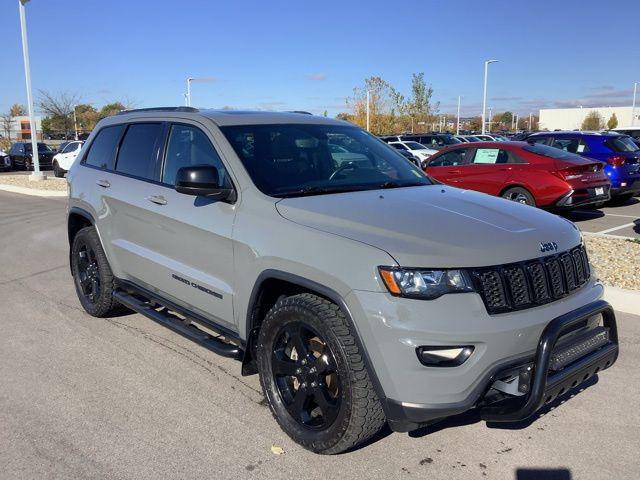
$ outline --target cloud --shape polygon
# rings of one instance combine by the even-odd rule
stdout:
[[[323,81],[327,78],[326,74],[320,73],[314,73],[312,74],[306,74],[305,77],[307,80],[316,81]]]
[[[520,96],[496,96],[491,98],[492,101],[516,101],[521,100],[524,98]]]
[[[585,96],[585,98],[590,99],[590,98],[595,99],[620,98],[631,98],[633,93],[631,89],[625,90],[605,89]]]

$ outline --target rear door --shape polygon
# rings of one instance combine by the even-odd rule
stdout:
[[[476,147],[473,156],[468,163],[461,168],[460,180],[459,184],[461,187],[482,192],[493,195],[498,195],[506,184],[512,174],[513,162],[510,161],[510,155],[507,149],[495,147]]]

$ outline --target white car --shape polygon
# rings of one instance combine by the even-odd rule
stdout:
[[[419,159],[422,164],[432,155],[438,152],[437,150],[427,148],[427,147],[419,143],[412,141],[398,141],[394,142],[390,142],[389,145],[399,150],[407,151]]]
[[[65,173],[69,170],[71,166],[80,152],[82,147],[83,141],[70,141],[53,157],[53,165],[54,175],[57,177],[63,177]]]
[[[464,143],[470,143],[482,141],[481,139],[474,135],[457,135],[454,137]]]
[[[0,171],[7,171],[11,170],[11,162],[10,158],[8,154],[2,150],[0,150]]]

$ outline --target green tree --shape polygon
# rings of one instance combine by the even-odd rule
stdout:
[[[594,131],[601,130],[604,126],[604,121],[601,116],[597,111],[593,110],[587,114],[582,123],[581,128],[583,130],[590,130]]]
[[[127,109],[127,106],[118,101],[108,104],[104,105],[99,112],[99,118],[101,119],[109,116],[114,115],[122,111]]]
[[[611,130],[615,129],[618,125],[618,120],[616,116],[615,112],[613,112],[607,123],[607,126],[609,130]]]

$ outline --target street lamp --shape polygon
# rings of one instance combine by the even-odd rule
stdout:
[[[187,87],[187,91],[185,95],[186,106],[191,106],[191,82],[199,82],[204,83],[216,81],[214,77],[189,77],[186,79]]]
[[[531,133],[532,129],[532,112],[530,112],[529,117],[529,130]]]
[[[457,111],[457,118],[456,131],[456,135],[459,135],[460,133],[460,112],[461,100],[461,96],[458,96]]]
[[[633,96],[632,111],[632,121],[631,126],[634,126],[636,117],[635,115],[636,105],[636,99],[637,87],[639,82],[634,82]]]
[[[27,95],[28,111],[30,123],[32,150],[32,156],[34,171],[31,178],[35,180],[40,180],[45,178],[40,170],[37,140],[37,133],[34,115],[30,70],[27,33],[26,26],[25,4],[30,0],[19,0],[19,11],[20,17],[24,64]]]
[[[482,134],[486,133],[485,125],[486,119],[486,110],[487,90],[488,68],[489,64],[497,62],[499,60],[489,60],[484,62],[484,79],[483,100],[482,125]]]

